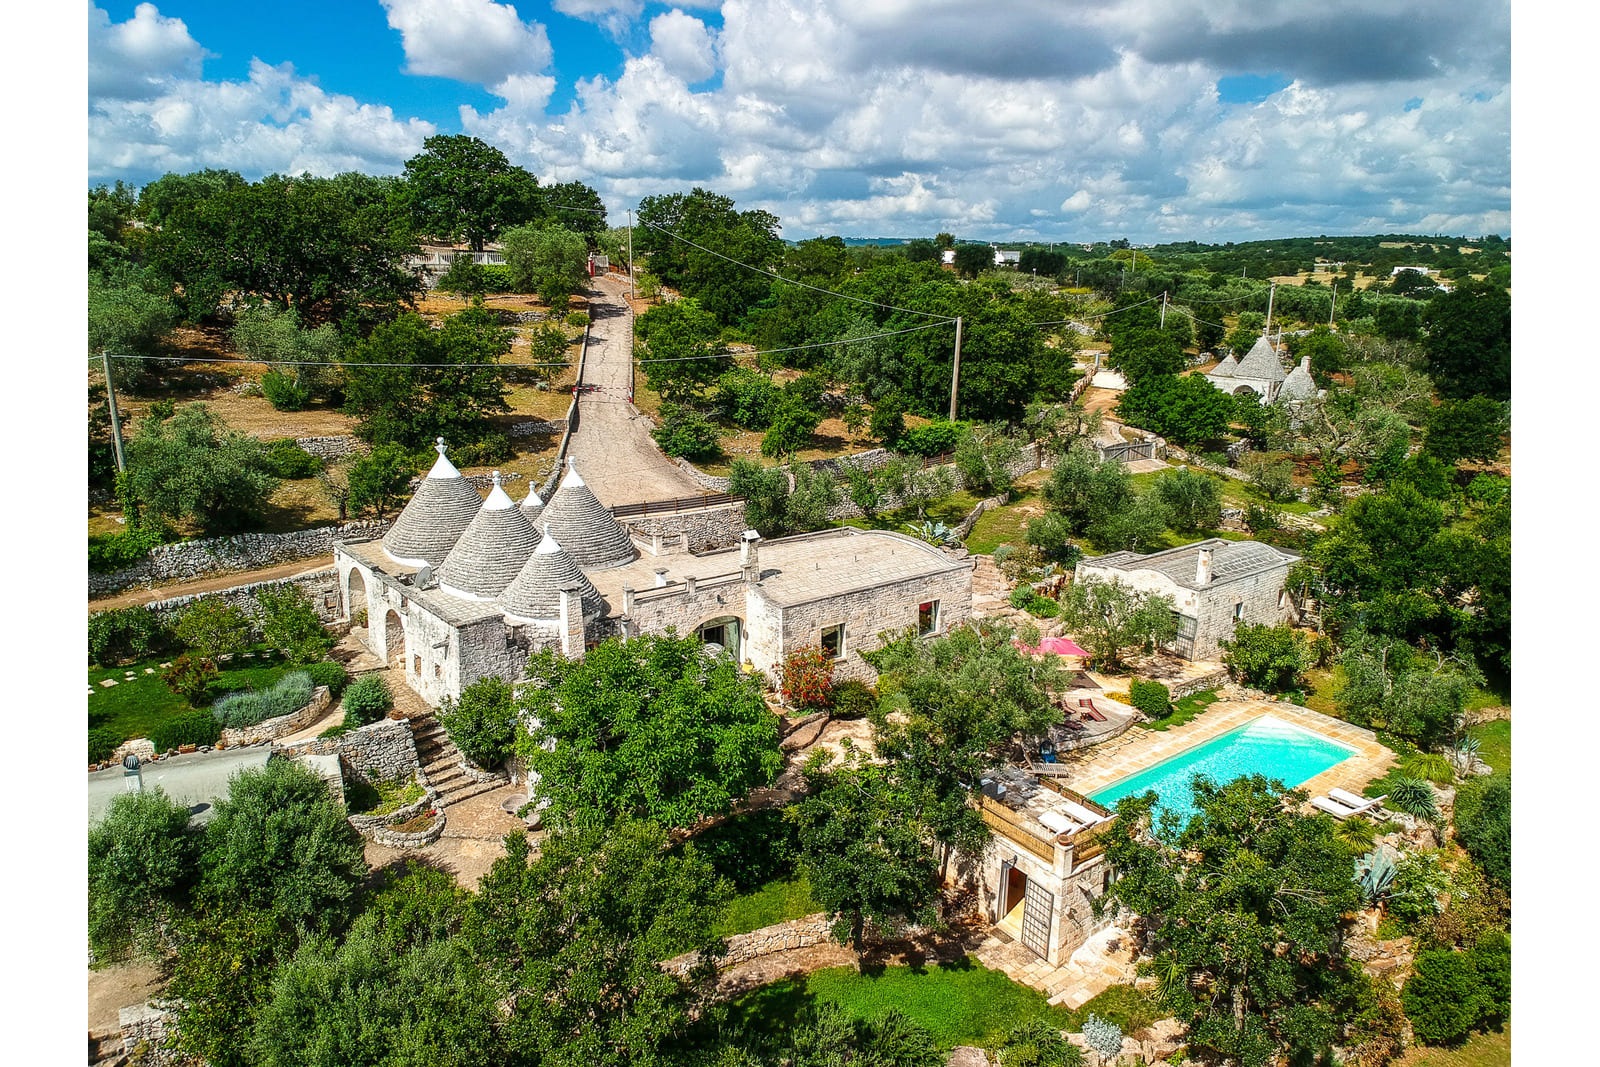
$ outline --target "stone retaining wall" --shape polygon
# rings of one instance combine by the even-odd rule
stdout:
[[[405,822],[438,806],[439,794],[427,781],[423,772],[419,768],[412,776],[412,780],[423,788],[425,794],[416,801],[385,814],[347,814],[347,821],[362,834],[370,837],[377,831],[393,824]]]
[[[250,533],[157,546],[135,565],[108,573],[88,573],[89,597],[108,595],[135,586],[148,586],[160,582],[180,581],[233,571],[253,569],[331,553],[335,541],[365,541],[381,537],[392,523],[388,521],[364,520],[280,534]]]
[[[964,542],[981,516],[987,511],[995,507],[1003,506],[1006,502],[1003,496],[993,496],[979,501],[963,520],[954,528],[954,536],[959,540]]]
[[[335,459],[354,454],[367,454],[370,450],[370,446],[351,435],[302,437],[295,439],[295,445],[310,454],[324,460]]]
[[[552,434],[563,433],[566,428],[568,419],[563,418],[551,420],[531,420],[515,423],[507,431],[508,436],[513,438],[544,434]]]
[[[354,773],[368,780],[404,778],[414,775],[420,766],[409,721],[385,719],[332,738],[316,738],[273,750],[278,754],[286,756],[309,754],[337,754]]]
[[[401,833],[387,826],[375,828],[371,833],[370,838],[374,843],[391,848],[420,848],[437,841],[442,834],[446,821],[446,815],[441,811],[434,818],[433,822],[424,830],[412,833]]]
[[[737,501],[728,506],[682,513],[626,518],[619,520],[630,533],[646,542],[658,533],[666,544],[681,544],[682,538],[687,534],[690,551],[697,552],[729,548],[738,544],[746,528],[743,501]]]
[[[1228,683],[1230,677],[1226,668],[1219,669],[1173,685],[1169,685],[1170,698],[1175,701],[1194,694],[1217,688]]]
[[[801,918],[728,937],[728,953],[717,962],[720,970],[780,952],[812,946],[828,940],[830,936],[830,925],[825,914],[818,912]],[[689,953],[664,962],[663,967],[676,974],[685,974],[696,963],[697,953]]]
[[[307,592],[320,620],[325,624],[333,623],[340,618],[340,603],[337,571],[330,567],[299,576],[246,584],[208,593],[187,595],[155,601],[144,605],[145,609],[157,613],[170,623],[192,603],[206,597],[218,597],[230,606],[238,607],[255,622],[261,622],[261,610],[258,595],[261,590],[295,584]]]
[[[154,1007],[150,1002],[119,1008],[119,1025],[125,1052],[131,1056],[144,1046],[141,1063],[152,1066],[180,1063],[178,1051],[168,1044],[168,1030],[171,1017],[169,1012]]]
[[[327,708],[331,700],[330,691],[327,686],[317,686],[314,691],[311,701],[303,707],[286,715],[267,719],[253,726],[236,728],[225,728],[221,731],[220,744],[229,747],[253,744],[277,739],[299,731],[317,720]]]

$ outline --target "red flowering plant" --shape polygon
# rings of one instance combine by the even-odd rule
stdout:
[[[782,696],[789,706],[807,711],[824,710],[832,706],[834,661],[816,646],[803,646],[785,657],[782,672]]]

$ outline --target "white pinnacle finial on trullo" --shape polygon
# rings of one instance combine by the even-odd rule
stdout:
[[[491,475],[493,486],[498,489],[502,484],[502,478],[499,470],[493,470]]]
[[[436,438],[435,449],[441,457],[445,456],[446,450],[445,439],[441,436]]]

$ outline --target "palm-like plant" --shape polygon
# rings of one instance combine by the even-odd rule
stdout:
[[[942,522],[924,521],[919,523],[907,523],[905,529],[914,536],[932,545],[939,546],[955,543],[956,538],[953,530]]]
[[[1400,778],[1392,782],[1388,790],[1385,806],[1428,822],[1436,822],[1440,816],[1432,786],[1425,780],[1410,776]]]
[[[1454,780],[1454,771],[1449,757],[1439,753],[1417,752],[1408,757],[1403,764],[1404,771],[1408,776],[1439,784],[1451,784]]]

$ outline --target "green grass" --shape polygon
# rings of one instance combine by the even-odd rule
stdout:
[[[88,683],[94,693],[87,697],[89,728],[101,727],[119,735],[119,740],[150,736],[151,731],[163,721],[193,710],[186,699],[170,691],[160,677],[162,659],[152,658],[124,667],[88,669]],[[267,687],[292,669],[276,659],[262,666],[259,659],[241,667],[225,666],[199,706],[208,706],[212,700],[226,692]],[[118,681],[115,687],[101,687],[98,682],[108,678]],[[132,682],[124,679],[128,671],[135,673]],[[144,674],[145,668],[155,668],[156,674]]]
[[[1277,502],[1271,501],[1250,484],[1192,467],[1190,468],[1220,484],[1222,507],[1246,509],[1252,505],[1271,510],[1300,515],[1305,515],[1318,509],[1318,505],[1299,501]],[[1148,490],[1166,472],[1160,470],[1131,475],[1133,485],[1141,492]]]
[[[1393,1061],[1394,1067],[1509,1067],[1511,1060],[1511,1043],[1510,1028],[1508,1024],[1499,1032],[1475,1034],[1457,1048],[1433,1048],[1414,1046],[1401,1058]]]
[[[942,1049],[968,1045],[996,1049],[1013,1028],[1037,1016],[1066,1029],[1073,1015],[1064,1008],[1048,1006],[1042,993],[1012,981],[1002,972],[988,969],[969,957],[962,961],[928,967],[895,966],[827,968],[805,977],[785,979],[757,989],[734,1002],[730,1023],[748,1025],[752,1033],[779,1034],[788,1032],[807,1009],[822,1001],[831,1001],[858,1018],[873,1019],[896,1007],[929,1031]]]
[[[725,937],[743,933],[805,916],[823,910],[812,896],[809,883],[803,873],[791,879],[779,879],[748,893],[737,896],[731,900],[721,920],[714,928],[714,937]]]
[[[960,523],[978,502],[978,498],[964,490],[960,490],[929,504],[925,511],[924,521],[943,522],[949,527]],[[864,517],[839,521],[836,526],[851,526],[859,529],[904,532],[905,525],[917,522],[915,508],[902,508],[889,512],[881,513],[871,520]]]
[[[346,789],[346,807],[353,814],[385,815],[423,798],[423,789],[412,779],[381,780],[371,783],[359,779]]]
[[[1045,506],[1039,494],[1029,494],[1009,504],[986,511],[977,521],[965,543],[971,553],[989,555],[1001,544],[1009,543],[1018,549],[1026,545],[1026,529],[1030,514],[1023,507],[1029,507],[1042,510]]]
[[[1156,732],[1163,732],[1191,721],[1211,704],[1218,700],[1215,690],[1208,690],[1185,697],[1175,702],[1173,713],[1163,719],[1142,725],[1145,729]]]
[[[1481,791],[1490,780],[1511,773],[1511,733],[1509,720],[1500,720],[1479,725],[1470,729],[1467,733],[1480,741],[1479,757],[1493,769],[1493,776],[1456,781],[1457,787],[1462,794]],[[1398,764],[1380,778],[1374,779],[1363,788],[1364,796],[1375,797],[1387,794],[1394,780],[1406,776]]]
[[[1070,1014],[1068,1023],[1062,1029],[1079,1032],[1091,1013],[1114,1022],[1127,1034],[1149,1026],[1156,1021],[1169,1015],[1154,998],[1130,985],[1115,985],[1107,988]]]

